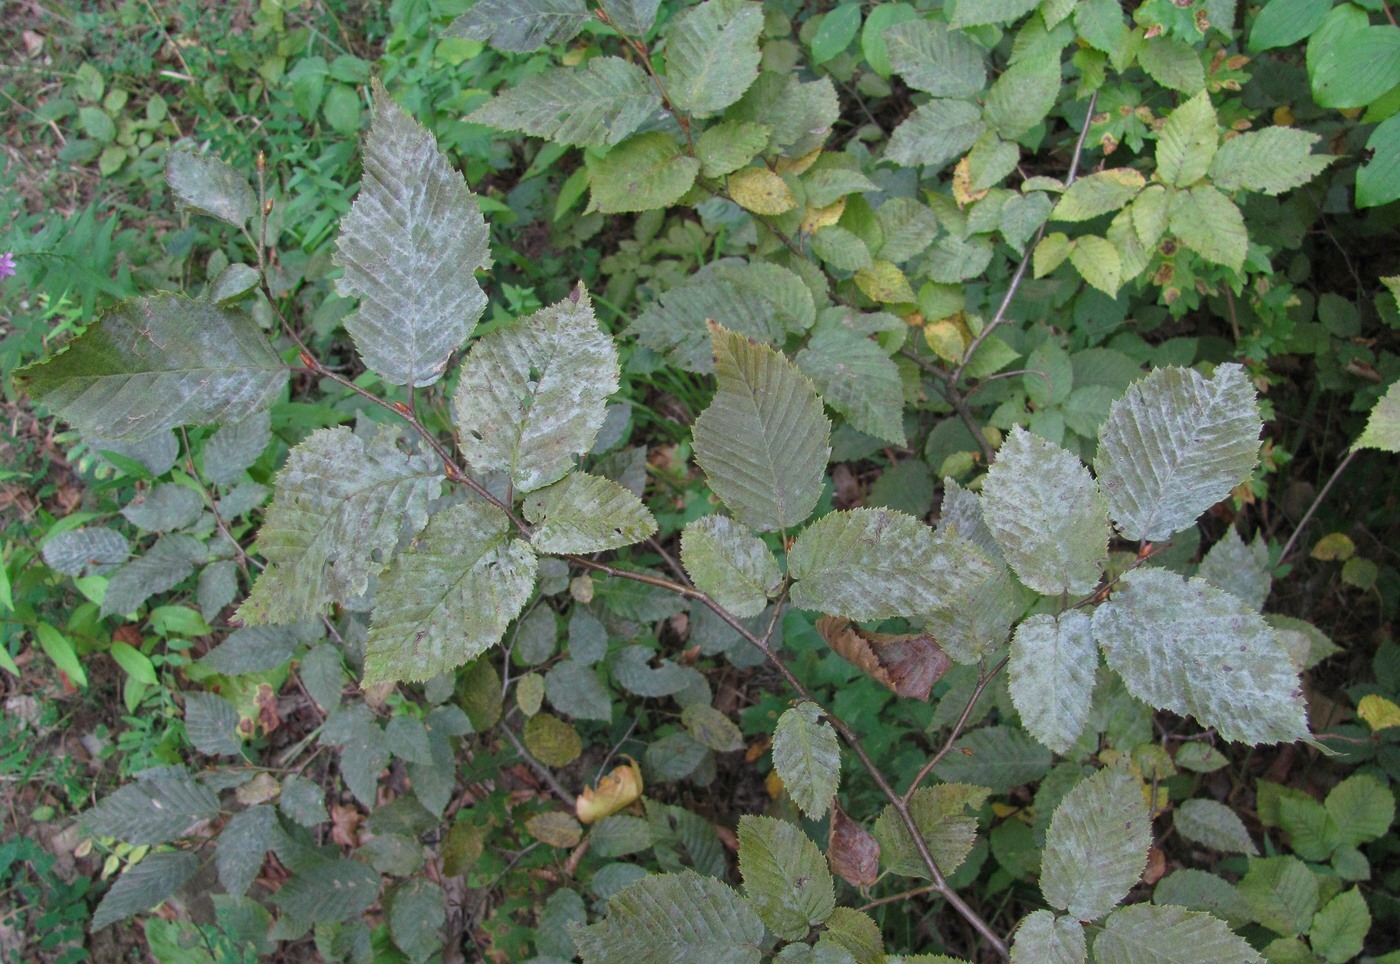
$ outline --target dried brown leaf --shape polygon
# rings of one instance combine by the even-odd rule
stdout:
[[[851,885],[861,888],[871,887],[878,878],[880,847],[874,836],[848,817],[833,800],[828,849],[827,855],[833,872]]]
[[[823,615],[817,622],[817,630],[832,649],[849,662],[899,695],[924,700],[928,699],[932,685],[951,667],[951,660],[929,634],[885,634],[865,631],[847,619]]]

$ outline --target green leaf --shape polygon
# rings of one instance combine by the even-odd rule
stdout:
[[[1160,85],[1188,95],[1203,91],[1206,83],[1205,69],[1196,47],[1179,38],[1166,35],[1159,35],[1145,40],[1138,52],[1138,63],[1147,74]]]
[[[268,805],[258,805],[244,809],[233,815],[218,837],[215,858],[220,883],[229,895],[244,896],[261,869],[267,851],[273,848],[282,836],[274,808]]]
[[[890,27],[885,31],[884,38],[891,66],[909,86],[937,97],[971,98],[980,95],[986,84],[986,71],[983,51],[964,34],[951,30],[940,21],[928,19],[913,19]]]
[[[911,617],[937,609],[944,596],[949,596],[974,575],[989,577],[994,574],[990,563],[971,561],[936,543],[931,530],[920,521],[902,513],[884,509],[863,508],[825,515],[800,535],[789,556],[789,574],[797,581],[792,590],[793,605],[856,620]]]
[[[1036,245],[1033,255],[1033,273],[1035,278],[1041,278],[1058,268],[1071,253],[1073,246],[1066,234],[1059,232],[1052,232],[1045,235]]]
[[[681,666],[667,659],[660,659],[657,668],[649,665],[654,652],[645,646],[635,645],[624,647],[610,665],[615,679],[623,688],[636,695],[649,698],[657,698],[676,694],[695,684],[697,680],[702,678],[698,671],[690,667]]]
[[[366,683],[400,680],[425,680],[470,661],[500,640],[510,620],[518,615],[534,588],[537,565],[535,554],[527,544],[511,537],[511,522],[501,509],[479,502],[464,502],[435,514],[411,547],[398,553],[382,580],[366,646],[364,679]]]
[[[1370,26],[1368,14],[1359,7],[1347,3],[1330,11],[1320,28],[1309,39],[1306,61],[1314,99],[1319,106],[1342,109],[1368,106],[1400,82],[1400,29],[1392,24]]]
[[[1094,942],[1094,957],[1096,964],[1137,964],[1149,960],[1163,964],[1217,964],[1226,960],[1236,964],[1263,964],[1263,960],[1250,945],[1231,931],[1227,924],[1207,914],[1178,907],[1138,904],[1119,909],[1106,920],[1103,931]]]
[[[1174,827],[1184,839],[1223,853],[1242,853],[1257,856],[1258,850],[1240,818],[1232,809],[1216,801],[1205,799],[1191,799],[1182,802],[1178,807],[1173,818]]]
[[[983,514],[1006,559],[1023,583],[1039,592],[1049,595],[1089,593],[1097,586],[1110,538],[1107,501],[1078,457],[1017,427],[1012,429],[988,473],[983,492]]]
[[[832,127],[840,117],[840,104],[831,78],[824,76],[804,83],[796,74],[769,72],[762,73],[740,101],[727,112],[731,119],[760,122],[772,128],[769,150],[782,153],[790,157],[802,157],[825,144]]]
[[[977,820],[975,812],[985,801],[990,792],[986,788],[956,783],[944,783],[918,789],[908,801],[910,814],[939,870],[946,875],[955,872],[972,848],[976,836]],[[928,878],[929,872],[920,855],[913,838],[894,807],[886,806],[876,821],[873,832],[880,846],[881,861],[894,873],[905,876]]]
[[[220,485],[229,485],[241,481],[246,470],[253,465],[271,440],[271,425],[269,412],[261,410],[235,423],[224,424],[204,442],[201,461],[204,476],[208,481]]]
[[[195,875],[199,868],[200,862],[197,854],[191,851],[150,853],[138,863],[129,866],[108,890],[94,912],[88,929],[94,933],[110,924],[151,910],[172,895]]]
[[[609,899],[605,919],[589,927],[570,923],[569,930],[585,964],[626,960],[638,964],[756,964],[760,961],[765,933],[763,922],[734,890],[718,880],[688,870],[681,873],[646,876]]]
[[[1207,92],[1203,90],[1176,108],[1167,118],[1159,135],[1156,155],[1158,175],[1166,184],[1185,188],[1206,176],[1218,148],[1218,122]]]
[[[700,161],[684,153],[678,143],[668,134],[656,130],[632,136],[598,159],[586,154],[593,208],[604,214],[644,211],[668,207],[680,199],[691,187],[700,169]]]
[[[1112,297],[1116,296],[1123,279],[1122,256],[1117,247],[1109,240],[1091,235],[1076,238],[1069,252],[1069,259],[1071,263],[1091,286]]]
[[[823,923],[834,910],[834,883],[823,854],[799,827],[786,821],[768,817],[745,815],[740,819],[738,862],[748,899],[770,930],[781,939],[795,941],[806,937],[811,928]]]
[[[861,27],[861,4],[857,2],[847,2],[839,5],[824,16],[811,42],[812,64],[817,65],[827,62],[844,51],[856,37]]]
[[[812,384],[783,355],[711,323],[718,386],[713,402],[698,418],[693,429],[695,454],[715,493],[740,522],[758,531],[790,528],[807,519],[820,496],[829,447],[829,425]]]
[[[1060,405],[1067,400],[1073,387],[1073,369],[1070,355],[1055,337],[1049,337],[1030,353],[1026,362],[1026,374],[1021,378],[1028,402],[1036,409],[1044,409]]]
[[[660,108],[660,96],[643,68],[617,57],[599,57],[589,61],[586,68],[553,67],[502,90],[492,100],[477,109],[466,119],[506,131],[518,131],[566,145],[586,147],[609,147],[625,139]]]
[[[241,229],[258,216],[258,198],[246,178],[231,166],[214,157],[205,157],[173,150],[166,157],[165,179],[176,199],[182,206],[223,221]]]
[[[190,741],[199,752],[211,755],[235,755],[240,754],[243,744],[237,730],[239,722],[239,712],[226,700],[217,694],[192,692],[185,695],[185,728]]]
[[[1114,168],[1080,178],[1070,185],[1052,210],[1052,219],[1064,221],[1084,221],[1121,208],[1135,198],[1145,186],[1146,182],[1141,173],[1131,168]]]
[[[1330,791],[1325,802],[1325,807],[1335,820],[1341,834],[1341,844],[1356,846],[1385,836],[1394,820],[1396,811],[1394,795],[1390,789],[1371,775],[1357,773],[1345,779]]]
[[[187,534],[175,533],[162,536],[144,555],[133,559],[112,574],[102,600],[101,615],[126,615],[134,612],[151,596],[174,587],[192,574],[195,565],[207,561],[209,551],[202,543]]]
[[[1040,882],[1041,889],[1049,905],[1069,912],[1082,921],[1092,921],[1104,916],[1129,893],[1144,871],[1152,838],[1151,820],[1144,800],[1141,781],[1125,769],[1106,768],[1081,781],[1063,798],[1053,814],[1047,833]]]
[[[1229,191],[1241,189],[1276,195],[1307,183],[1336,159],[1327,155],[1313,155],[1310,148],[1320,139],[1319,135],[1293,128],[1270,127],[1259,131],[1244,133],[1224,141],[1211,162],[1209,173],[1212,183],[1221,190]]]
[[[389,906],[388,923],[396,945],[408,954],[413,962],[426,962],[443,944],[442,932],[447,918],[446,900],[442,887],[435,882],[419,877],[404,882],[395,889]]]
[[[1298,857],[1289,855],[1267,859],[1249,858],[1249,870],[1238,886],[1240,893],[1248,903],[1252,919],[1284,936],[1293,936],[1307,931],[1320,904],[1319,879]]]
[[[757,616],[767,604],[768,597],[780,586],[782,575],[772,553],[764,543],[740,524],[724,516],[712,515],[693,521],[683,530],[681,542],[681,560],[696,587],[707,593],[732,614],[741,618]]]
[[[872,267],[873,260],[869,249],[857,234],[835,225],[829,225],[822,228],[811,237],[812,253],[831,266],[844,271],[860,271]]]
[[[977,729],[959,738],[958,752],[945,757],[934,770],[935,775],[946,781],[977,784],[996,793],[1002,793],[1040,779],[1049,771],[1052,761],[1051,753],[1033,739],[1023,729],[1007,726],[989,726]]]
[[[1208,380],[1189,368],[1160,368],[1130,388],[1125,396],[1114,404],[1101,430],[1095,467],[1111,513],[1126,539],[1160,542],[1194,523],[1198,516],[1250,475],[1257,461],[1258,437],[1262,427],[1254,389],[1243,367],[1226,363]]]
[[[362,804],[373,808],[377,799],[377,789],[379,774],[389,763],[391,756],[384,732],[366,703],[352,703],[338,709],[327,717],[320,738],[321,746],[338,746],[342,748],[339,758],[341,774],[346,786]]]
[[[740,98],[757,77],[760,60],[758,37],[763,27],[763,12],[760,4],[736,0],[707,0],[701,4],[683,12],[672,21],[667,33],[666,84],[673,105],[695,117],[706,117],[719,113]]]
[[[1089,617],[1082,612],[1070,611],[1057,618],[1047,614],[1033,615],[1018,626],[1010,647],[1009,680],[1010,694],[1025,727],[1040,742],[1057,753],[1067,754],[1079,737],[1088,719],[1098,660]]]
[[[122,509],[122,515],[137,528],[149,532],[165,532],[183,528],[192,524],[198,519],[204,508],[204,501],[200,494],[184,486],[172,482],[159,484],[136,497]]]
[[[324,803],[325,793],[321,786],[311,780],[295,774],[289,774],[283,782],[278,804],[281,810],[288,818],[305,827],[313,827],[329,819]]]
[[[964,27],[1013,22],[1031,11],[1039,4],[1040,0],[953,0],[949,14],[950,25],[954,27]]]
[[[245,627],[234,631],[219,645],[198,660],[198,664],[202,669],[230,676],[257,673],[280,668],[293,658],[300,647],[319,638],[319,625],[310,622],[298,625]]]
[[[896,263],[905,262],[924,252],[938,234],[940,229],[936,214],[925,204],[912,198],[896,198],[887,199],[874,213],[883,239],[877,250],[881,260]]]
[[[660,0],[602,0],[602,6],[613,26],[623,34],[640,39],[647,33],[655,19]]]
[[[906,443],[902,417],[904,404],[903,383],[898,367],[877,343],[843,327],[831,326],[818,330],[794,359],[798,368],[811,379],[824,401],[844,417],[850,425],[860,431],[900,446]],[[839,229],[827,228],[818,237]]]
[[[462,452],[473,467],[483,471],[499,470],[507,474],[517,493],[530,493],[560,479],[573,468],[575,457],[588,453],[605,418],[606,400],[619,385],[619,366],[612,338],[599,327],[589,298],[577,288],[567,299],[496,329],[476,341],[463,364],[453,404]]]
[[[379,898],[380,876],[365,863],[352,859],[334,859],[320,862],[301,870],[287,879],[272,899],[285,913],[300,921],[322,923],[348,920],[367,909]]]
[[[767,146],[771,133],[771,128],[764,124],[748,121],[731,120],[721,122],[706,128],[697,139],[696,154],[701,163],[702,173],[707,177],[718,177],[732,172],[746,165]]]
[[[87,832],[95,836],[112,837],[135,847],[165,843],[185,835],[198,823],[215,818],[219,809],[218,795],[179,768],[163,768],[139,775],[137,780],[120,788],[86,813],[82,820]]]
[[[1004,138],[1015,141],[1045,119],[1053,107],[1061,89],[1061,67],[1059,49],[1049,53],[1020,60],[1011,65],[993,84],[985,96],[984,115],[986,123]]]
[[[682,710],[682,722],[693,739],[702,745],[716,752],[731,752],[744,747],[743,737],[738,727],[721,712],[706,703],[695,702],[688,705]]]
[[[983,132],[987,126],[978,107],[964,100],[934,99],[921,106],[895,129],[891,136],[884,155],[886,160],[908,167],[926,166],[935,171],[966,152]]]
[[[1271,587],[1268,546],[1259,535],[1247,547],[1234,526],[1207,552],[1196,573],[1212,585],[1233,595],[1255,610],[1262,609]]]
[[[1333,6],[1332,0],[1269,0],[1254,19],[1249,35],[1247,50],[1252,55],[1266,50],[1290,46],[1309,37],[1323,23]]]
[[[1204,185],[1175,193],[1171,198],[1169,212],[1169,228],[1184,245],[1206,260],[1241,271],[1247,253],[1249,237],[1241,212],[1229,198],[1212,186]]]
[[[43,561],[55,571],[65,575],[78,576],[86,571],[107,569],[125,562],[129,555],[129,541],[115,530],[104,527],[71,529],[54,535],[44,542],[42,552]]]
[[[925,629],[934,636],[951,658],[960,663],[973,663],[1004,643],[1012,623],[1026,609],[1028,592],[1016,582],[1000,559],[1000,552],[991,553],[952,530],[940,530],[934,539],[941,555],[953,560],[952,578],[934,608],[924,613]]]
[[[1235,598],[1198,579],[1189,580],[1168,571],[1146,566],[1133,572],[1123,587],[1094,614],[1093,629],[1111,668],[1120,674],[1131,693],[1155,707],[1195,716],[1203,725],[1215,727],[1224,738],[1249,743],[1290,742],[1308,737],[1305,709],[1297,674],[1275,635],[1259,615]]]
[[[1367,150],[1373,154],[1358,170],[1356,184],[1356,203],[1358,208],[1378,207],[1400,198],[1400,115],[1390,117],[1375,128],[1367,142]]]
[[[343,221],[333,262],[344,269],[335,286],[340,296],[362,299],[358,308],[344,323],[366,365],[392,384],[420,387],[435,383],[442,375],[451,354],[462,345],[487,302],[473,272],[490,263],[488,231],[474,195],[432,135],[394,102],[376,79],[374,86],[374,119],[364,147],[362,189]]]
[[[318,430],[292,450],[276,480],[274,500],[267,510],[254,549],[270,562],[237,614],[247,624],[278,624],[318,619],[328,602],[342,603],[362,595],[405,529],[416,533],[427,520],[428,504],[440,494],[442,473],[434,458],[402,454],[397,445],[398,430],[382,427],[368,443],[346,428]]]
[[[120,302],[67,344],[60,354],[20,369],[16,374],[33,400],[74,425],[85,438],[136,442],[181,425],[238,421],[275,403],[287,381],[287,369],[255,322],[243,312],[168,293]]]
[[[1011,964],[1083,964],[1088,958],[1083,926],[1071,916],[1056,917],[1051,911],[1039,910],[1028,915],[1017,927],[1011,951]]]
[[[1330,964],[1341,964],[1354,958],[1362,951],[1372,920],[1366,901],[1358,888],[1352,888],[1329,901],[1315,916],[1309,934],[1309,940],[1314,952]]]
[[[634,544],[645,539],[657,531],[655,518],[636,495],[611,480],[581,472],[571,472],[562,479],[532,493],[523,502],[523,511],[527,520],[536,525],[529,541],[537,551],[556,553],[593,553]]]
[[[583,0],[481,0],[452,22],[446,34],[450,37],[459,37],[487,42],[499,50],[523,53],[534,51],[544,46],[564,43],[573,38],[590,18]]]
[[[773,765],[789,793],[809,819],[820,821],[840,785],[840,750],[836,733],[829,723],[820,719],[820,711],[814,703],[803,702],[783,712],[779,719],[773,738]]]
[[[220,560],[205,565],[200,572],[197,591],[197,596],[200,612],[207,622],[213,622],[227,605],[233,602],[239,594],[238,573],[237,564],[232,560]]]

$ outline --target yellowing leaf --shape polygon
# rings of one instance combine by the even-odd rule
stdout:
[[[542,842],[555,847],[572,848],[581,841],[581,828],[577,820],[571,815],[558,811],[550,811],[534,815],[525,821],[525,827],[531,836]]]
[[[1359,716],[1375,731],[1400,726],[1400,706],[1378,694],[1369,694],[1360,700],[1357,710]]]
[[[730,197],[742,207],[757,214],[774,216],[782,214],[796,207],[796,201],[791,190],[778,174],[760,166],[741,169],[728,177],[728,189]]]
[[[967,345],[961,326],[951,317],[923,326],[924,337],[929,347],[940,358],[953,364],[960,364]]]
[[[859,289],[868,297],[876,301],[888,303],[913,303],[916,297],[905,275],[896,265],[888,261],[876,260],[871,267],[855,273],[854,279]]]
[[[643,787],[642,777],[638,765],[628,757],[629,763],[617,767],[599,781],[597,788],[585,788],[576,800],[576,813],[582,824],[591,824],[628,806],[640,797]]]
[[[778,158],[775,163],[775,169],[778,174],[790,173],[795,175],[799,175],[811,167],[823,152],[820,147],[806,154],[796,158],[782,157]]]
[[[1318,541],[1310,553],[1313,558],[1320,561],[1344,561],[1350,558],[1355,552],[1355,545],[1351,538],[1344,533],[1334,532],[1326,535]]]
[[[968,204],[979,200],[986,196],[988,189],[972,190],[972,174],[968,158],[964,157],[955,167],[952,182],[952,196],[960,209]]]
[[[831,204],[824,207],[814,208],[808,208],[804,216],[801,227],[802,231],[809,234],[814,233],[821,228],[836,224],[844,212],[847,198],[843,196]]]

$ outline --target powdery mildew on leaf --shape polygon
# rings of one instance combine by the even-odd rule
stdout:
[[[804,702],[787,710],[780,716],[773,738],[773,765],[789,793],[809,819],[818,820],[825,814],[839,786],[840,774],[840,756],[838,739],[831,724],[819,718],[820,712],[814,703]]]
[[[522,503],[527,521],[538,524],[531,537],[531,543],[538,551],[558,553],[589,553],[618,548],[639,542],[656,532],[656,520],[636,495],[609,479],[580,472],[573,472],[556,482],[531,494]]]
[[[739,848],[738,859],[746,896],[770,930],[784,940],[801,940],[814,927],[826,920],[834,908],[834,883],[823,855],[814,842],[795,824],[769,817],[746,815],[741,818],[738,832]]]
[[[342,296],[361,298],[359,308],[344,322],[366,364],[393,385],[427,386],[440,379],[451,353],[462,345],[487,301],[473,273],[490,262],[489,233],[474,196],[430,133],[392,100],[380,83],[374,82],[374,119],[364,147],[362,188],[350,211],[344,216],[334,262],[345,270],[335,286]]]
[[[554,68],[526,78],[517,85],[503,89],[495,98],[471,114],[469,120],[507,131],[519,131],[567,145],[605,147],[616,144],[632,133],[660,107],[660,99],[652,82],[641,67],[616,57],[597,57],[584,68]]]
[[[575,458],[589,451],[605,418],[606,398],[618,389],[620,371],[613,339],[599,328],[587,295],[578,289],[566,299],[487,334],[475,343],[463,364],[453,406],[463,454],[475,468],[507,472],[517,493],[531,492],[562,478],[573,467]]]
[[[1052,906],[1069,912],[1082,921],[1093,921],[1108,913],[1136,884],[1145,869],[1151,838],[1151,823],[1140,780],[1125,770],[1107,768],[1080,782],[1067,794],[1056,809],[1047,832],[1040,883],[1045,899]]]
[[[1141,964],[1145,959],[1168,964],[1216,964],[1227,961],[1237,964],[1262,964],[1264,959],[1242,938],[1232,932],[1226,923],[1206,913],[1169,905],[1138,904],[1119,909],[1105,921],[1104,930],[1095,940],[1094,952],[1096,964]]]
[[[1066,754],[1078,738],[1089,716],[1098,658],[1089,616],[1079,611],[1069,611],[1056,618],[1047,614],[1033,615],[1019,625],[1011,643],[1008,669],[1010,694],[1025,727],[1036,739],[1057,753]]]
[[[759,615],[767,604],[768,597],[781,584],[782,576],[772,552],[764,543],[740,524],[725,516],[711,515],[687,524],[681,535],[681,561],[696,586],[708,594],[733,615],[743,618]]]
[[[590,17],[583,0],[481,0],[455,20],[447,31],[447,36],[486,41],[499,50],[521,53],[531,52],[547,45],[564,43],[576,35]]]
[[[1011,951],[1011,964],[1083,964],[1087,959],[1087,947],[1083,928],[1076,919],[1066,916],[1056,917],[1051,911],[1039,910],[1030,914],[1018,925]]]
[[[668,90],[674,105],[698,118],[718,113],[738,99],[757,77],[760,59],[758,37],[763,27],[762,5],[741,0],[709,0],[677,16],[667,32],[666,61]]]

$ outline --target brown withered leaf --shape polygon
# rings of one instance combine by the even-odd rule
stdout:
[[[332,830],[331,835],[333,842],[347,848],[353,848],[359,845],[359,828],[364,818],[358,809],[352,806],[347,806],[336,804],[331,807]]]
[[[829,841],[827,855],[833,872],[852,885],[861,888],[872,887],[878,876],[880,848],[874,836],[848,817],[833,799]]]
[[[932,686],[951,666],[951,660],[930,635],[924,634],[888,634],[867,632],[846,619],[823,615],[816,623],[817,630],[835,652],[900,696],[927,700]]]

